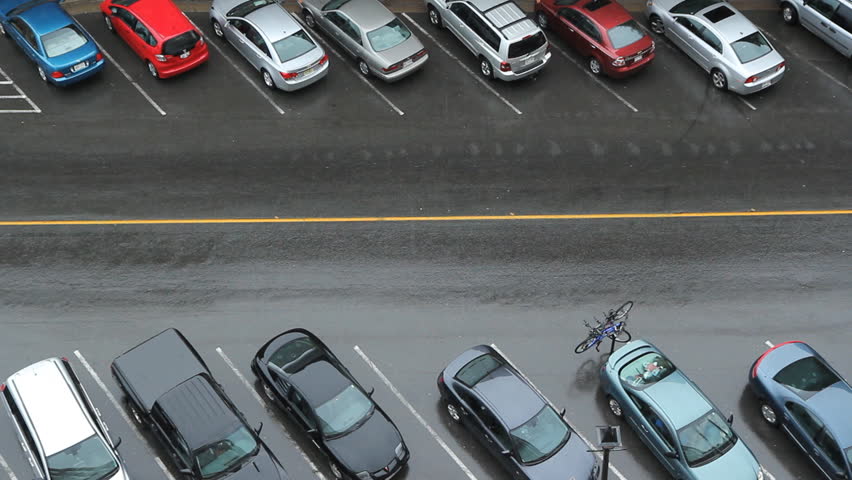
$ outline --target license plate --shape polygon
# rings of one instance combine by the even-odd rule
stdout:
[[[314,73],[316,69],[315,67],[312,67],[300,73],[301,76],[308,76]]]
[[[413,60],[409,59],[403,63],[403,68],[410,66],[412,63],[413,65]]]
[[[761,87],[761,89],[764,89],[770,87],[772,85],[772,81],[771,81],[764,83]]]
[[[536,59],[534,57],[530,57],[530,58],[525,59],[522,61],[522,65],[525,66],[532,64]]]
[[[73,66],[71,69],[72,72],[76,72],[87,67],[88,66],[88,62],[82,62]]]
[[[645,57],[642,55],[636,55],[634,58],[634,62],[638,62],[642,60]]]
[[[190,51],[185,51],[187,52],[183,52],[180,56],[181,59],[184,59],[190,56]]]

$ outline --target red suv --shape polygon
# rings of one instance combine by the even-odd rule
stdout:
[[[613,0],[536,0],[535,9],[537,22],[541,28],[549,28],[555,32],[588,60],[588,66],[591,72],[597,75],[603,73],[616,78],[627,76],[646,66],[654,57],[655,43],[639,26],[625,8]]]
[[[118,34],[146,63],[150,74],[157,78],[168,78],[192,69],[208,60],[209,52],[202,35],[182,12],[169,0],[104,0],[100,6],[108,29]]]

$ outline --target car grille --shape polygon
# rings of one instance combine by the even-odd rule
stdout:
[[[387,467],[371,473],[373,478],[378,479],[389,479],[395,475],[399,470],[399,463],[398,459],[394,459]]]

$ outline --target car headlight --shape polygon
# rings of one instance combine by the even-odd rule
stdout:
[[[402,442],[400,442],[398,446],[395,449],[395,455],[397,459],[401,460],[404,458],[406,451],[404,446]]]
[[[357,478],[361,480],[371,480],[372,478],[370,473],[366,471],[363,471],[356,474]]]

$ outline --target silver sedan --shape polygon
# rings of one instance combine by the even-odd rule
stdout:
[[[273,0],[213,0],[210,10],[210,18],[213,29],[217,37],[226,39],[250,63],[260,72],[264,83],[267,87],[290,91],[298,90],[314,83],[327,74],[329,63],[327,54],[301,26],[291,14]]]
[[[746,17],[727,2],[716,0],[648,0],[646,14],[649,19],[652,31],[668,38],[711,75],[713,85],[718,89],[730,90],[742,95],[750,94],[764,89],[779,82],[785,73],[785,61],[765,37]]]
[[[393,82],[409,75],[422,67],[428,59],[428,53],[417,37],[389,10],[377,0],[298,0],[301,6],[306,24],[312,28],[321,28],[351,56],[356,59],[359,71],[366,76],[371,74],[388,82]]]

